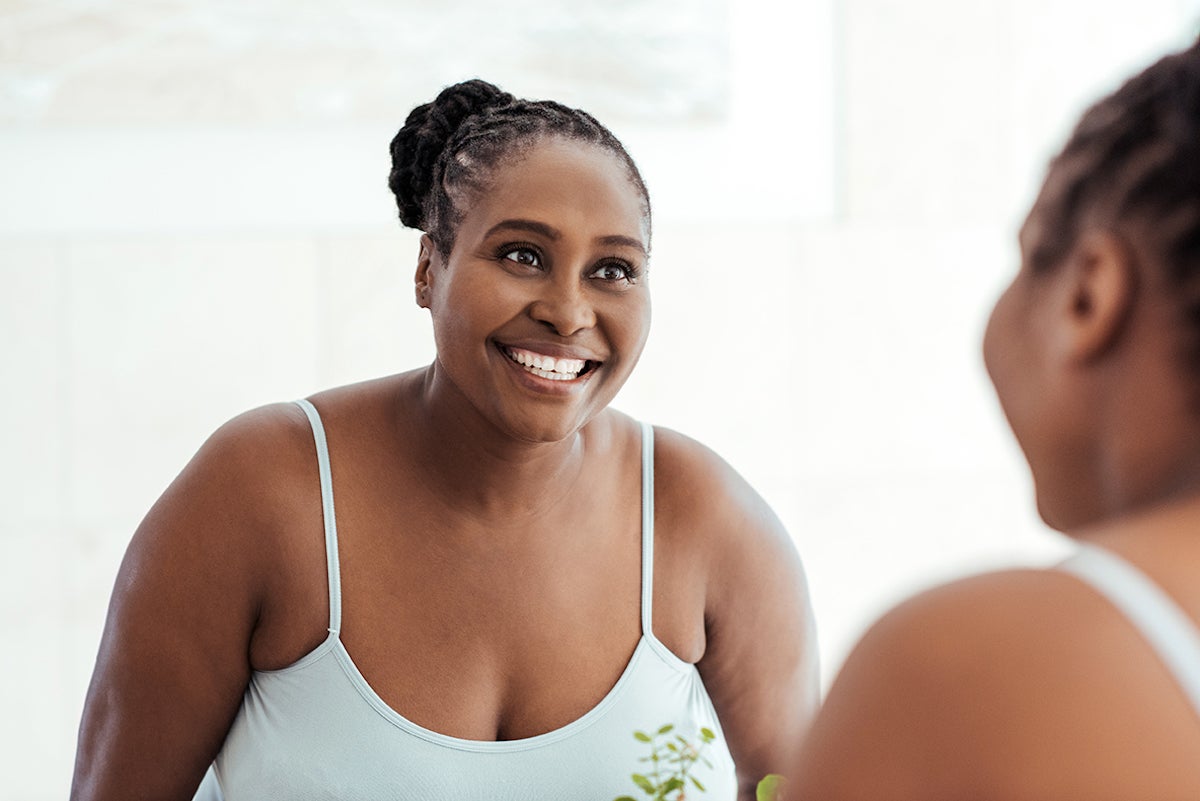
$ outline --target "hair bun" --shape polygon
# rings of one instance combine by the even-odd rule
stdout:
[[[434,181],[434,171],[438,158],[451,138],[466,119],[485,110],[506,105],[514,101],[512,95],[483,80],[474,79],[447,87],[431,102],[417,107],[409,114],[404,125],[392,140],[390,147],[392,165],[388,185],[395,196],[401,222],[406,226],[423,230],[425,226],[425,202]]]

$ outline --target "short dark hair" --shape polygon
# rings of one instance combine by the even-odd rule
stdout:
[[[390,144],[392,166],[388,184],[395,196],[402,224],[428,233],[443,256],[450,253],[463,210],[455,203],[455,192],[477,191],[486,185],[487,176],[503,156],[526,150],[547,136],[593,144],[612,152],[624,163],[629,179],[640,195],[647,226],[650,220],[650,198],[639,171],[621,142],[589,113],[553,101],[520,99],[483,80],[475,79],[448,86],[432,102],[415,107]]]

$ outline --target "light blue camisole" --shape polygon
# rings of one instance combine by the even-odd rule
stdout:
[[[1200,717],[1200,631],[1183,610],[1148,576],[1113,552],[1094,545],[1084,545],[1080,550],[1059,565],[1059,569],[1073,575],[1090,586],[1118,609],[1138,631],[1168,669],[1190,702],[1196,713]]]
[[[649,772],[649,747],[633,738],[634,729],[652,732],[668,722],[694,743],[701,726],[716,732],[717,740],[703,752],[712,767],[698,763],[694,773],[707,792],[689,788],[688,799],[732,801],[737,797],[734,767],[713,707],[696,667],[677,658],[652,634],[653,518],[653,430],[642,424],[642,550],[641,639],[617,683],[593,709],[566,726],[531,738],[494,742],[455,738],[423,728],[388,706],[369,686],[338,637],[341,620],[337,535],[328,452],[319,414],[308,401],[298,401],[310,419],[315,439],[322,497],[328,571],[330,619],[328,639],[296,663],[280,670],[254,672],[239,711],[222,748],[195,796],[196,801],[306,801],[310,799],[444,801],[588,801],[610,801],[619,795],[642,795],[629,776]]]

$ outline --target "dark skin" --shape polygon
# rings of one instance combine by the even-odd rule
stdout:
[[[593,708],[620,677],[640,637],[640,432],[634,421],[606,407],[638,359],[649,324],[645,231],[637,194],[610,153],[552,139],[514,166],[501,167],[463,221],[448,256],[423,239],[415,284],[417,299],[433,316],[439,357],[430,367],[313,396],[327,430],[334,480],[343,590],[342,641],[373,688],[390,706],[420,726],[461,738],[510,741],[561,728]],[[154,507],[132,541],[118,580],[83,720],[73,799],[190,798],[235,716],[251,672],[289,666],[327,638],[328,602],[320,497],[311,429],[298,407],[282,404],[247,413],[218,430]],[[787,743],[801,736],[816,701],[815,644],[802,572],[791,541],[763,501],[718,456],[680,434],[657,429],[654,633],[675,655],[698,666],[722,722],[747,799],[759,777],[785,766]],[[506,347],[593,363],[578,379],[552,382],[513,364]]]
[[[1021,570],[981,575],[932,590],[899,606],[873,627],[852,654],[831,690],[796,767],[801,801],[853,799],[1188,799],[1200,797],[1200,726],[1179,685],[1129,621],[1088,586],[1058,571]],[[1150,576],[1200,626],[1200,539],[1200,420],[1195,411],[1196,380],[1181,360],[1183,325],[1176,288],[1169,285],[1151,247],[1153,227],[1146,221],[1105,219],[1089,218],[1065,262],[1040,275],[1024,265],[992,315],[985,343],[985,358],[1006,415],[1031,465],[1042,518],[1071,537],[1111,549]],[[1042,234],[1037,205],[1022,232],[1022,251],[1029,253]],[[1055,196],[1053,174],[1042,198]]]

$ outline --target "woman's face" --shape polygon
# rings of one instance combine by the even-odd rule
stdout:
[[[519,440],[561,441],[606,407],[625,382],[641,354],[650,326],[650,300],[646,278],[648,236],[641,198],[617,156],[595,146],[550,137],[495,168],[486,187],[460,202],[465,212],[449,256],[443,258],[426,237],[416,278],[419,302],[431,310],[437,353],[435,369],[488,421]]]
[[[1040,240],[1043,215],[1035,204],[1020,233],[1021,267],[1012,282],[996,302],[987,326],[983,346],[985,364],[1006,418],[1030,466],[1036,490],[1039,512],[1049,525],[1061,528],[1071,516],[1077,494],[1078,464],[1081,440],[1078,420],[1073,419],[1072,404],[1050,353],[1058,291],[1064,271],[1055,269],[1034,273],[1029,261]]]
[[[1022,263],[1015,277],[996,302],[988,322],[983,341],[984,360],[1002,409],[1022,449],[1028,453],[1027,425],[1038,417],[1034,406],[1038,394],[1030,391],[1029,383],[1035,379],[1035,353],[1029,330],[1035,278],[1029,269],[1027,255],[1031,251],[1029,236],[1034,235],[1032,215],[1023,228],[1020,236]]]

